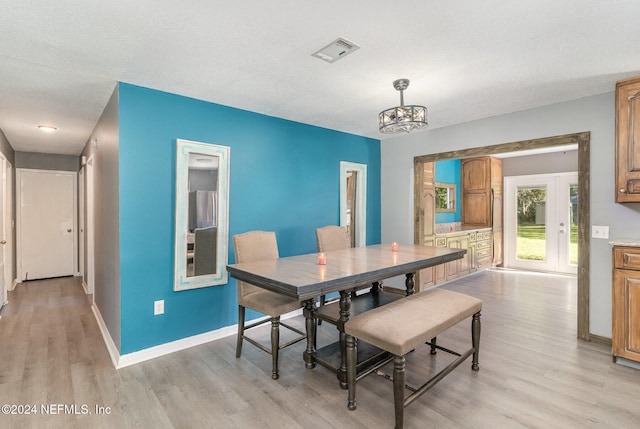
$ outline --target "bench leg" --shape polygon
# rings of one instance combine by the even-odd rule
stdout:
[[[356,405],[355,393],[356,385],[356,371],[357,349],[357,339],[350,335],[346,335],[346,352],[347,374],[348,400],[348,406],[349,410],[356,410]]]
[[[480,335],[481,331],[480,312],[478,312],[473,315],[472,324],[472,343],[474,350],[472,361],[472,370],[477,371],[479,370],[478,358],[479,354]]]
[[[395,429],[401,429],[403,426],[404,402],[405,374],[405,356],[394,356],[393,363],[394,361],[393,382],[394,399],[395,421]]]
[[[437,337],[433,337],[430,342],[430,353],[431,355],[435,355],[437,352],[436,341],[437,343]]]

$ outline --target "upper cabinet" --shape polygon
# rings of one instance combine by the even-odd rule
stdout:
[[[502,212],[503,208],[502,161],[498,158],[486,156],[480,157],[463,159],[461,166],[462,206],[461,221],[464,228],[473,227],[480,228],[493,227],[493,265],[502,265]]]
[[[622,203],[629,202],[640,202],[640,77],[617,82],[616,89],[616,202]]]

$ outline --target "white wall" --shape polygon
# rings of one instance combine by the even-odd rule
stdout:
[[[539,108],[393,138],[381,142],[382,242],[413,242],[413,158],[417,156],[450,151],[587,131],[591,132],[590,216],[592,225],[609,225],[611,238],[640,238],[640,204],[618,204],[614,203],[615,141],[615,98],[612,92]],[[590,333],[611,338],[611,249],[607,240],[590,238]]]

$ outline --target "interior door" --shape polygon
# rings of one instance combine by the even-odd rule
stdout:
[[[77,234],[76,230],[77,194],[77,174],[72,172],[17,169],[17,205],[18,227],[17,233],[18,241],[18,273],[20,280],[27,280],[74,275],[76,271],[76,252]]]
[[[576,173],[562,173],[541,175],[505,177],[505,259],[507,267],[531,270],[577,274],[577,193],[578,185]]]

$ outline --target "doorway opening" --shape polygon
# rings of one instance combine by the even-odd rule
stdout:
[[[578,144],[578,178],[580,185],[578,189],[578,229],[577,233],[578,247],[577,282],[577,338],[590,341],[589,324],[589,244],[590,206],[589,196],[590,190],[590,132],[579,133],[486,146],[414,157],[414,244],[424,244],[424,237],[422,233],[424,226],[424,201],[421,197],[424,178],[424,164],[441,160],[485,156],[528,150],[550,148]]]

